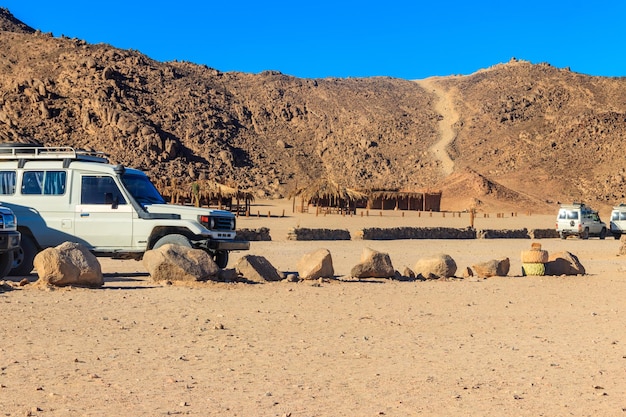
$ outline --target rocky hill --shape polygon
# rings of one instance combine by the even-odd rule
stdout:
[[[433,78],[416,82],[392,78],[300,79],[272,71],[255,74],[224,72],[188,62],[157,62],[135,50],[122,50],[103,44],[92,45],[80,40],[42,33],[15,19],[8,10],[0,9],[0,142],[34,142],[106,151],[113,161],[146,170],[153,178],[187,183],[205,178],[257,192],[259,196],[276,197],[286,196],[294,186],[325,177],[357,189],[443,190],[443,210],[514,208],[519,211],[553,211],[557,201],[583,200],[598,206],[608,206],[626,199],[626,161],[619,152],[626,134],[626,78],[589,77],[547,65],[514,60],[465,76]]]

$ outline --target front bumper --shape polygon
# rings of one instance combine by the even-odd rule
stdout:
[[[18,231],[5,231],[0,233],[0,252],[4,252],[15,249],[19,248],[21,240],[21,233]]]
[[[249,250],[251,244],[247,241],[231,240],[211,240],[208,245],[209,249],[216,250],[224,250],[228,251],[239,250]]]

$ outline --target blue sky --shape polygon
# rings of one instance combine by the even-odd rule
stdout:
[[[97,1],[0,0],[0,6],[8,9],[15,17],[34,28],[55,35],[82,39],[90,43],[105,43],[123,49],[133,49],[159,61],[183,60],[206,65],[221,71],[238,71],[250,73],[272,70],[303,78],[387,76],[410,79],[471,73],[516,58],[536,63],[547,62],[554,66],[590,75],[611,76],[626,76],[626,32],[623,21],[626,11],[626,1],[531,1],[519,2],[485,1],[468,2],[452,1],[330,1],[302,2],[296,1],[180,0],[176,2],[120,0]]]

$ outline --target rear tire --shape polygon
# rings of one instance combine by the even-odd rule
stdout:
[[[20,247],[12,252],[13,258],[12,268],[9,274],[12,276],[21,276],[30,275],[34,267],[33,262],[35,257],[38,252],[38,249],[33,238],[30,235],[22,233]]]
[[[614,238],[617,240],[619,240],[621,237],[621,233],[613,233]]]
[[[161,237],[155,244],[152,249],[156,249],[167,244],[173,244],[191,248],[192,247],[191,243],[187,237],[183,235],[179,234],[172,234]]]
[[[585,240],[588,239],[589,239],[589,229],[587,228],[585,228],[583,232],[580,234],[580,238]]]
[[[600,239],[603,240],[605,239],[607,232],[606,228],[602,228],[602,229],[599,236]]]

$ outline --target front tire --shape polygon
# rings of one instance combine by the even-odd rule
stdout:
[[[600,239],[603,240],[605,239],[607,232],[606,228],[602,228],[602,229],[599,236]]]
[[[13,251],[7,251],[7,252],[0,254],[0,279],[1,279],[7,276],[11,270],[13,266],[14,260],[14,256]]]
[[[167,244],[173,244],[191,248],[192,247],[191,243],[187,237],[183,235],[179,234],[172,234],[161,237],[155,244],[152,249],[156,249]]]
[[[229,252],[227,251],[217,251],[214,256],[214,260],[217,266],[221,269],[223,269],[227,266],[229,258]]]
[[[30,235],[22,233],[20,247],[12,252],[13,256],[12,268],[9,274],[12,276],[22,276],[29,275],[32,271],[34,267],[33,265],[34,259],[38,252],[38,249],[34,240]]]

